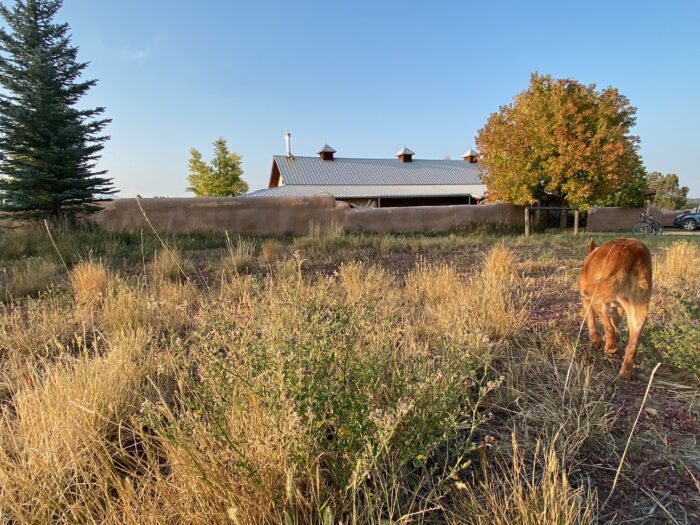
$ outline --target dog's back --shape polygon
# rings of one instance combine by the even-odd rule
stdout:
[[[613,355],[616,351],[616,332],[623,312],[627,315],[630,337],[620,375],[624,379],[629,379],[640,333],[646,321],[652,288],[652,263],[650,251],[644,243],[631,239],[616,239],[598,246],[592,241],[579,279],[579,290],[582,297],[590,335],[593,346],[598,346],[600,341],[595,322],[595,314],[603,321],[606,335],[606,353]]]
[[[635,304],[648,303],[651,295],[652,283],[652,270],[651,253],[645,244],[637,240],[631,239],[616,239],[597,246],[592,240],[588,255],[584,261],[583,270],[580,277],[579,287],[582,297],[593,298],[595,303],[616,301],[619,296]]]

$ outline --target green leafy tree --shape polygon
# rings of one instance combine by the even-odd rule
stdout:
[[[605,206],[629,208],[639,208],[645,206],[645,193],[648,188],[648,183],[646,171],[644,169],[640,169],[634,178],[627,183],[619,190],[608,197],[602,204]]]
[[[81,76],[88,64],[77,61],[78,49],[71,45],[68,24],[56,24],[53,19],[62,4],[62,0],[16,0],[12,8],[0,3],[0,13],[7,26],[0,30],[0,84],[3,90],[0,94],[0,210],[20,219],[72,219],[100,209],[94,202],[102,195],[115,193],[110,179],[104,177],[107,171],[97,171],[96,165],[107,137],[101,133],[110,120],[99,118],[105,108],[77,109],[77,102],[96,84],[96,80],[80,81]]]
[[[671,173],[664,175],[659,172],[653,172],[648,175],[648,188],[657,192],[652,203],[660,208],[672,210],[677,210],[683,208],[687,203],[688,187],[680,187],[678,176]]]
[[[194,193],[198,197],[238,196],[248,192],[248,184],[242,180],[243,171],[241,165],[241,156],[228,150],[225,138],[219,138],[214,143],[215,155],[210,165],[203,161],[201,153],[196,149],[192,147],[189,163],[189,173],[188,180],[190,185],[186,190]]]
[[[533,73],[527,90],[515,96],[514,101],[489,117],[484,127],[479,131],[476,141],[482,157],[480,164],[484,169],[484,181],[492,198],[520,205],[529,205],[541,201],[559,201],[583,209],[604,203],[629,184],[636,184],[642,168],[641,161],[637,152],[639,139],[629,133],[635,122],[635,108],[630,105],[628,99],[611,86],[599,92],[594,85],[585,85],[571,79],[555,79]]]

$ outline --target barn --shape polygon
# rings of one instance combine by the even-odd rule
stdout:
[[[376,159],[337,157],[336,150],[326,144],[318,151],[317,156],[293,156],[288,145],[286,155],[274,155],[268,188],[250,193],[246,197],[291,196],[304,197],[322,194],[329,194],[340,200],[356,206],[385,207],[452,205],[459,204],[477,204],[484,196],[486,188],[481,179],[478,167],[478,154],[470,149],[462,156],[462,160],[431,160],[414,158],[414,152],[405,147],[396,153],[395,158]]]

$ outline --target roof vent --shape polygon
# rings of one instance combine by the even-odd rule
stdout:
[[[478,153],[472,149],[468,149],[463,155],[462,158],[466,161],[464,162],[473,163],[471,164],[479,162],[478,161]]]
[[[400,162],[412,162],[412,158],[414,154],[414,152],[404,146],[396,155],[398,158]]]
[[[285,136],[286,155],[289,159],[293,157],[291,150],[291,133],[287,132],[286,131]]]
[[[330,161],[334,160],[334,153],[337,151],[327,144],[325,144],[322,149],[318,151],[318,155],[319,154],[321,159],[326,161]]]

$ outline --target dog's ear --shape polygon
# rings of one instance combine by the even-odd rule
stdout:
[[[592,239],[590,244],[588,253],[590,253],[598,247],[594,239]]]

